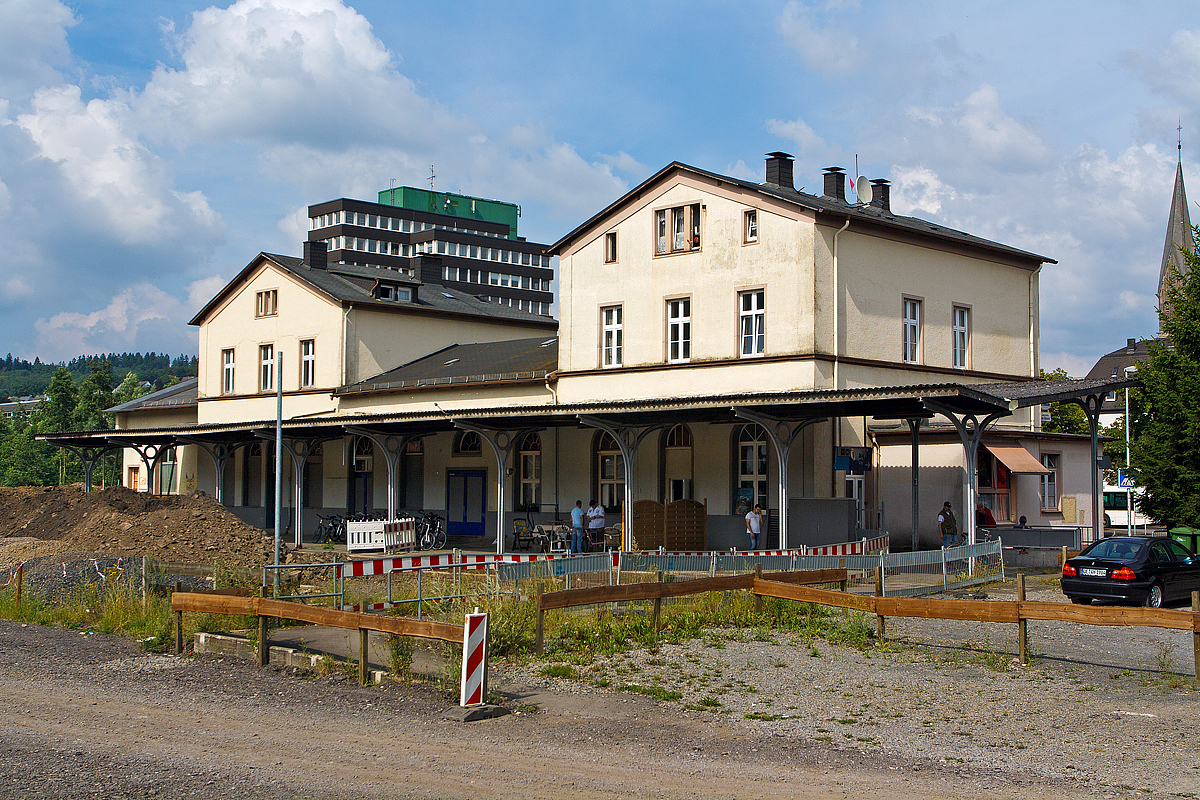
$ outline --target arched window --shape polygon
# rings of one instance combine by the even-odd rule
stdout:
[[[768,445],[766,431],[758,424],[747,424],[735,429],[736,465],[735,469],[737,477],[735,488],[734,507],[734,514],[744,514],[751,510],[755,504],[761,505],[764,509],[768,508]]]
[[[518,446],[519,476],[520,485],[519,490],[520,504],[523,510],[530,511],[539,510],[541,499],[541,444],[540,435],[535,432],[531,432],[522,439]]]
[[[354,450],[354,467],[355,471],[364,473],[373,471],[373,444],[371,440],[361,436],[356,439]]]
[[[595,463],[597,467],[597,498],[607,511],[614,511],[620,508],[624,500],[625,468],[624,460],[619,447],[611,435],[605,432],[597,436],[595,448]]]
[[[482,443],[479,434],[474,431],[460,431],[455,437],[453,448],[453,455],[460,456],[477,456],[481,454],[482,450]]]
[[[663,483],[663,499],[667,502],[683,499],[693,499],[693,439],[689,426],[682,424],[671,427],[663,436],[663,450],[661,456]]]

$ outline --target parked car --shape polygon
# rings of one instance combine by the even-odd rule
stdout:
[[[1061,589],[1075,603],[1086,604],[1096,600],[1130,602],[1156,608],[1190,598],[1191,592],[1200,589],[1200,558],[1185,546],[1174,540],[1162,537],[1114,536],[1095,542],[1065,563],[1062,572]]]

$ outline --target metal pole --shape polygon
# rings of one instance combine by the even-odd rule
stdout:
[[[1127,482],[1130,478],[1130,441],[1129,418],[1129,388],[1125,386],[1125,446],[1126,464],[1125,473]],[[1133,504],[1133,493],[1131,487],[1127,487],[1127,535],[1132,536]],[[1126,378],[1128,375],[1128,370],[1126,370]]]
[[[274,499],[275,503],[274,514],[274,562],[277,568],[280,565],[282,504],[282,459],[283,455],[282,434],[283,401],[282,386],[282,371],[283,359],[282,350],[276,350],[275,377],[277,408],[275,435],[275,488]],[[277,598],[279,594],[279,572],[276,568],[274,572],[274,593]]]
[[[906,421],[910,430],[911,452],[911,465],[910,469],[911,487],[912,524],[911,549],[915,553],[919,548],[919,479],[918,475],[919,465],[919,430],[920,420],[911,418]]]

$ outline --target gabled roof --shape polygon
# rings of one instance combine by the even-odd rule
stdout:
[[[622,207],[634,202],[651,186],[664,182],[675,174],[689,174],[707,181],[725,184],[786,201],[821,215],[831,215],[840,223],[847,218],[867,223],[878,228],[888,229],[988,251],[1012,259],[1029,263],[1031,269],[1035,269],[1043,263],[1058,263],[1053,259],[972,235],[914,217],[902,216],[874,205],[852,205],[833,198],[814,195],[770,184],[760,184],[710,172],[678,162],[673,162],[573,230],[546,251],[559,256],[564,248],[583,236],[600,222]]]
[[[366,266],[331,264],[325,269],[314,269],[301,258],[262,252],[254,259],[195,315],[189,324],[199,325],[232,294],[236,291],[245,280],[265,263],[273,265],[338,304],[396,313],[429,313],[491,319],[537,325],[556,331],[557,323],[554,319],[491,302],[445,286],[422,284],[419,280],[389,269]],[[375,280],[418,288],[416,302],[401,302],[382,300],[373,297],[370,290],[353,278]]]
[[[115,413],[139,410],[174,408],[198,405],[198,378],[188,378],[176,384],[105,410],[106,413]]]
[[[1113,379],[1122,377],[1124,368],[1134,366],[1140,361],[1147,361],[1149,357],[1149,350],[1152,340],[1129,340],[1125,346],[1102,356],[1089,371],[1086,376],[1087,379]]]
[[[558,341],[555,336],[503,341],[453,345],[363,381],[339,388],[334,394],[341,395],[437,386],[524,381],[540,381],[556,369],[558,357]]]

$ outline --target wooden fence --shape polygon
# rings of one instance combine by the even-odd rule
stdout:
[[[715,591],[752,590],[757,579],[768,578],[770,582],[785,585],[839,583],[844,592],[848,578],[847,569],[833,569],[778,572],[764,576],[759,565],[755,573],[672,582],[663,582],[663,574],[658,572],[658,582],[639,583],[568,590],[543,594],[543,584],[538,584],[536,625],[535,632],[535,653],[543,653],[544,611],[548,610],[615,602],[654,600],[653,621],[655,629],[659,628],[662,599]],[[756,602],[756,610],[761,610],[761,597]]]
[[[358,679],[365,684],[367,680],[367,638],[370,631],[461,643],[463,639],[464,625],[345,611],[265,598],[194,592],[175,592],[171,596],[172,608],[176,613],[176,653],[183,653],[183,612],[194,612],[233,615],[253,615],[258,617],[258,660],[261,667],[269,662],[269,648],[268,619],[274,618],[359,631],[360,658]]]

